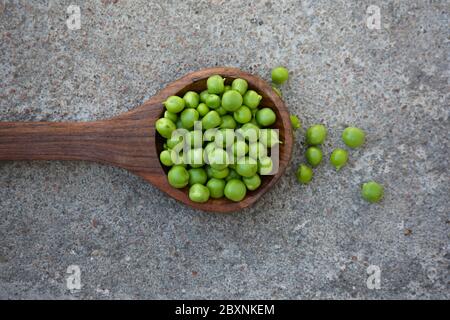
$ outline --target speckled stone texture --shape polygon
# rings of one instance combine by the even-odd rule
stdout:
[[[202,213],[186,207],[124,170],[86,162],[0,162],[0,298],[124,299],[213,298],[315,299],[326,298],[396,299],[400,298],[449,299],[449,210],[449,138],[448,5],[447,1],[324,1],[226,1],[222,0],[160,1],[80,1],[26,1],[0,0],[0,121],[51,121],[103,119],[130,110],[172,81],[189,72],[210,66],[234,66],[269,80],[271,67],[282,64],[290,69],[290,80],[282,89],[288,108],[300,117],[304,127],[323,122],[330,130],[324,149],[327,158],[334,147],[343,147],[340,135],[345,125],[355,125],[367,131],[367,144],[361,149],[350,152],[350,164],[338,173],[326,162],[316,169],[313,182],[305,187],[296,183],[294,172],[303,159],[303,132],[297,131],[294,157],[282,180],[253,207],[230,215]],[[372,206],[360,199],[360,185],[371,178],[381,182],[386,188],[385,200]],[[81,30],[68,30],[66,8],[71,3],[81,7]],[[68,290],[66,283],[68,265],[80,266],[82,290]],[[368,5],[377,5],[381,11],[381,30],[370,30],[366,23]],[[381,269],[380,289],[369,289],[366,283],[369,264]]]

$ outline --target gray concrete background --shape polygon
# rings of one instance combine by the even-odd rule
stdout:
[[[84,162],[0,162],[0,298],[126,299],[131,298],[268,298],[280,299],[315,298],[427,298],[449,299],[449,193],[449,172],[448,1],[424,1],[234,1],[212,0],[150,2],[146,1],[0,1],[0,121],[46,120],[50,121],[102,119],[132,109],[172,81],[189,72],[211,66],[234,66],[269,79],[271,68],[282,63],[292,72],[289,83],[282,88],[288,108],[299,116],[306,127],[317,122],[327,124],[330,134],[324,148],[327,157],[333,148],[343,146],[339,136],[346,125],[361,126],[369,135],[366,146],[352,153],[349,165],[337,174],[326,162],[315,171],[314,182],[307,186],[297,184],[293,172],[303,160],[302,132],[298,132],[293,160],[280,182],[253,207],[231,215],[200,213],[174,201],[140,179],[120,169]],[[360,199],[359,185],[370,178],[385,184],[385,201],[373,206]],[[81,30],[68,31],[65,10],[70,3],[81,5]],[[82,289],[72,293],[66,288],[67,266],[80,265]],[[366,8],[372,4],[381,7],[381,30],[369,30],[366,25]],[[371,290],[366,286],[368,265],[381,267],[381,290]]]

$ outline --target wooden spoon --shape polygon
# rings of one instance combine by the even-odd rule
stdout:
[[[139,107],[109,119],[89,122],[0,122],[0,160],[88,160],[124,168],[139,176],[174,198],[196,209],[215,212],[233,212],[249,206],[259,199],[282,175],[291,157],[293,138],[289,114],[283,102],[268,84],[258,77],[234,68],[220,67],[200,70],[189,74],[170,84],[156,95],[145,102]],[[283,143],[280,148],[279,171],[273,176],[263,176],[262,185],[256,190],[248,193],[242,202],[233,202],[226,199],[211,199],[203,204],[193,202],[189,199],[187,189],[175,189],[167,183],[167,168],[163,167],[159,160],[159,154],[163,147],[163,140],[155,130],[155,122],[162,116],[164,109],[162,102],[172,95],[183,95],[186,91],[193,90],[199,92],[205,89],[208,76],[220,74],[227,79],[227,85],[235,78],[242,78],[248,81],[249,87],[264,96],[260,106],[273,108],[277,116],[277,122],[273,127],[279,129],[280,139]]]

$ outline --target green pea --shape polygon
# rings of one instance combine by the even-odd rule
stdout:
[[[217,108],[216,111],[220,114],[218,115],[223,116],[227,114],[227,111],[222,107]]]
[[[206,171],[202,168],[193,168],[188,170],[189,176],[189,185],[200,184],[205,184],[207,181],[207,176]]]
[[[201,92],[199,96],[200,97],[200,101],[203,103],[206,103],[206,99],[208,96],[209,95],[208,90],[205,90]]]
[[[242,106],[236,110],[233,114],[234,119],[239,123],[244,124],[249,122],[252,118],[252,114],[250,109],[246,106]]]
[[[200,116],[202,117],[206,115],[210,110],[206,104],[204,103],[200,103],[197,108],[197,110]]]
[[[211,168],[218,170],[222,170],[226,168],[228,165],[229,160],[228,159],[228,154],[223,149],[217,148],[213,150],[208,154],[209,165],[210,163]]]
[[[282,93],[280,89],[274,86],[272,86],[272,88],[279,97],[282,98]]]
[[[175,188],[183,188],[188,185],[189,181],[189,174],[188,172],[183,166],[179,165],[175,165],[169,170],[168,175],[168,181],[171,186]]]
[[[258,173],[261,175],[269,175],[273,174],[273,162],[271,158],[267,156],[265,157],[263,157],[258,160]]]
[[[278,84],[282,84],[287,81],[289,77],[289,73],[287,69],[285,67],[281,67],[281,66],[273,69],[271,73],[272,81],[273,83]]]
[[[369,202],[372,203],[378,202],[383,198],[384,194],[384,190],[383,186],[374,181],[365,182],[362,186],[361,194],[363,198],[364,199]]]
[[[345,166],[348,160],[348,153],[347,151],[343,149],[338,148],[334,150],[333,151],[330,157],[330,161],[333,166],[338,170],[339,170],[344,166]]]
[[[183,143],[184,142],[184,138],[183,136],[179,136],[177,137],[170,137],[166,142],[167,146],[169,149],[173,149],[178,145]]]
[[[256,142],[260,136],[260,130],[258,126],[252,123],[244,123],[241,128],[238,129],[236,133],[244,139],[250,142],[251,143]]]
[[[343,131],[342,136],[342,138],[345,144],[351,148],[357,148],[364,144],[365,140],[365,132],[362,130],[358,128],[354,127],[348,127]]]
[[[308,128],[306,134],[306,143],[310,145],[318,145],[323,143],[327,135],[327,130],[324,125],[321,125],[317,124],[319,125],[314,125]]]
[[[236,166],[236,172],[240,175],[244,177],[250,177],[256,174],[258,169],[258,165],[256,160],[247,156],[246,157],[240,158],[237,163]]]
[[[243,104],[252,109],[257,108],[259,104],[262,99],[262,96],[257,93],[257,92],[253,90],[249,90],[244,94],[243,99]]]
[[[174,123],[176,123],[176,122],[178,118],[177,114],[169,112],[167,109],[164,113],[164,118],[166,118],[170,120]]]
[[[213,94],[222,94],[224,91],[224,86],[225,88],[224,81],[226,80],[219,75],[213,75],[207,79],[207,85],[208,93]]]
[[[209,94],[206,99],[206,104],[209,108],[213,109],[217,109],[221,104],[221,100],[219,96],[215,94]]]
[[[259,175],[257,174],[253,175],[255,176],[247,177],[243,177],[242,180],[246,186],[248,190],[252,191],[258,189],[261,184],[261,179]]]
[[[260,133],[259,141],[268,148],[272,148],[276,145],[281,143],[279,139],[279,137],[278,132],[274,129],[262,129],[261,128]]]
[[[323,156],[321,149],[317,147],[311,146],[313,147],[310,147],[306,150],[305,155],[307,162],[313,167],[315,167],[319,165],[322,160]]]
[[[301,126],[301,124],[299,118],[295,115],[291,114],[290,116],[290,120],[293,128],[295,130],[299,129]]]
[[[247,191],[245,184],[240,180],[236,179],[230,179],[226,184],[224,189],[224,193],[225,197],[232,201],[238,202],[244,199],[246,195],[246,191]]]
[[[209,180],[206,185],[210,192],[210,197],[216,199],[221,198],[224,196],[225,180],[213,178]]]
[[[214,140],[217,146],[221,148],[224,148],[233,144],[235,137],[234,130],[232,129],[219,129],[215,136]]]
[[[230,90],[232,90],[232,87],[229,85],[225,85],[224,89],[224,93]]]
[[[171,137],[173,131],[176,130],[176,127],[174,123],[170,120],[166,118],[161,118],[157,120],[155,124],[156,129],[160,135],[167,139]]]
[[[202,126],[204,130],[211,129],[220,126],[222,121],[220,116],[217,111],[211,110],[213,111],[208,112],[202,119]]]
[[[231,180],[232,179],[241,179],[241,176],[233,169],[229,169],[229,173],[225,179],[227,181]]]
[[[194,149],[190,149],[184,158],[184,162],[185,164],[189,164],[192,168],[198,168],[203,166],[204,164],[204,158],[203,149],[201,148],[196,148]]]
[[[233,117],[234,116],[229,115],[225,115],[221,117],[222,121],[222,124],[221,122],[220,128],[227,129],[235,129],[237,124]]]
[[[223,179],[227,177],[229,175],[229,171],[228,167],[225,168],[221,170],[218,170],[211,167],[210,172],[210,176],[213,178],[219,179]]]
[[[171,96],[167,98],[167,99],[163,104],[169,112],[176,113],[178,113],[182,111],[185,107],[185,102],[181,97],[175,96]]]
[[[190,187],[189,192],[189,196],[190,200],[194,202],[203,203],[208,201],[210,196],[210,192],[208,188],[205,186],[201,184],[195,184]]]
[[[188,108],[184,110],[183,110],[180,116],[183,127],[187,129],[191,129],[194,125],[195,122],[198,121],[199,117],[199,114],[197,110],[192,108]]]
[[[248,84],[246,80],[238,78],[232,81],[232,89],[237,91],[243,96],[246,92],[248,88]]]
[[[192,148],[201,148],[203,144],[203,135],[201,130],[194,130],[187,132],[184,136],[184,140],[186,144]]]
[[[265,127],[269,126],[275,123],[276,121],[276,115],[275,113],[272,109],[268,108],[261,108],[263,109],[258,110],[256,114],[256,120],[259,125]]]
[[[248,152],[250,157],[257,160],[258,159],[265,158],[267,155],[268,154],[266,146],[260,142],[256,142],[249,145]]]
[[[160,160],[163,165],[169,167],[173,165],[174,164],[171,157],[171,151],[167,150],[165,150],[160,153]]]
[[[200,99],[199,95],[197,92],[191,91],[187,91],[183,97],[183,99],[185,102],[186,107],[191,108],[197,108],[198,104],[199,106]]]
[[[311,181],[313,176],[313,172],[311,168],[308,166],[304,164],[301,164],[298,168],[296,172],[297,181],[303,184],[307,184]]]
[[[243,99],[240,93],[236,90],[229,90],[223,94],[221,104],[223,108],[227,111],[231,112],[235,111],[241,107],[243,100]]]
[[[181,123],[181,119],[179,116],[176,122],[176,128],[178,129],[183,128],[182,121]]]
[[[238,140],[233,143],[232,149],[234,156],[238,157],[239,158],[245,155],[249,152],[249,147],[245,141],[241,140]]]

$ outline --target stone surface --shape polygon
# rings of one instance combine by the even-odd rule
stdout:
[[[50,121],[102,119],[132,109],[172,81],[189,72],[211,66],[234,66],[269,79],[272,66],[287,65],[292,77],[282,90],[289,109],[300,117],[305,127],[315,123],[326,123],[330,134],[323,148],[327,158],[334,147],[343,147],[339,134],[346,125],[355,125],[367,131],[368,139],[363,149],[351,151],[349,165],[337,173],[325,162],[315,172],[314,182],[307,186],[298,185],[293,174],[303,160],[303,132],[297,132],[293,160],[280,182],[252,208],[228,215],[200,213],[178,203],[140,179],[120,169],[84,162],[0,162],[0,298],[130,299],[135,298],[259,298],[271,299],[324,298],[427,298],[449,299],[449,156],[448,7],[445,1],[226,1],[222,0],[168,1],[1,1],[0,6],[0,121]],[[360,184],[371,178],[383,183],[386,189],[385,199],[377,205],[366,204],[359,195]],[[81,30],[67,30],[67,5],[79,3],[81,10]],[[66,284],[68,266],[77,264],[81,270],[81,290],[69,291]],[[366,27],[367,7],[374,4],[381,9],[381,30]],[[370,264],[381,268],[380,289],[369,289],[366,284]]]

